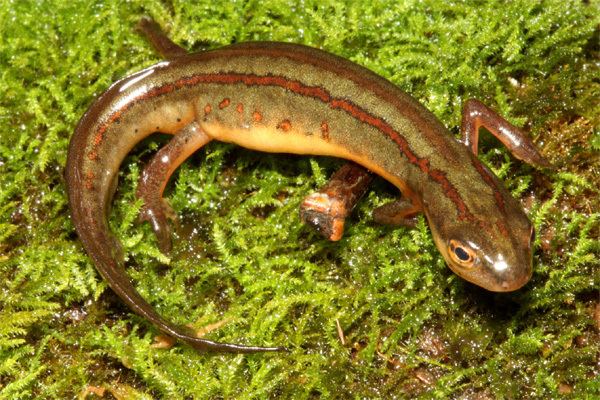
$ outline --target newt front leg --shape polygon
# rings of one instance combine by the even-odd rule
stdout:
[[[346,218],[367,190],[372,178],[368,171],[359,165],[352,163],[347,163],[334,173],[328,182],[318,191],[311,194],[306,197],[300,207],[300,214],[303,221],[313,227],[327,239],[334,241],[341,239]],[[541,155],[532,141],[521,129],[511,124],[489,107],[475,99],[468,99],[463,107],[461,130],[461,140],[477,157],[478,151],[479,128],[484,127],[502,142],[515,157],[533,166],[544,168],[550,167],[548,161]],[[379,207],[373,211],[374,220],[379,223],[401,226],[413,226],[415,222],[414,217],[421,212],[420,206],[409,199],[401,199]],[[355,184],[357,179],[362,180],[360,185]]]

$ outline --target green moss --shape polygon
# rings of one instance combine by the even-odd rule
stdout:
[[[407,398],[411,397],[556,398],[589,398],[600,395],[599,346],[600,233],[599,84],[597,62],[599,1],[376,1],[372,2],[306,1],[297,4],[282,0],[235,2],[151,2],[19,1],[0,0],[0,385],[0,399],[85,397],[95,387],[116,398]],[[544,174],[512,159],[502,147],[484,141],[481,157],[525,205],[538,230],[533,281],[516,294],[491,294],[464,282],[447,269],[422,218],[414,230],[385,228],[371,222],[371,209],[398,195],[388,184],[378,180],[350,220],[344,240],[328,244],[299,222],[297,209],[302,197],[321,184],[340,162],[335,160],[261,154],[218,143],[211,144],[183,165],[167,195],[181,219],[170,259],[160,253],[148,226],[135,224],[139,204],[133,194],[141,166],[165,139],[146,141],[125,161],[110,223],[127,250],[128,270],[141,293],[162,313],[178,323],[200,327],[223,323],[206,336],[228,342],[287,345],[292,353],[245,355],[198,354],[185,345],[162,351],[151,346],[158,331],[124,307],[98,275],[76,237],[69,216],[62,173],[70,134],[92,100],[115,80],[160,59],[132,29],[143,14],[152,15],[182,46],[197,50],[245,40],[285,40],[319,46],[369,67],[416,96],[457,133],[462,101],[477,96],[519,125],[525,123],[557,170]],[[337,323],[346,339],[342,345]]]

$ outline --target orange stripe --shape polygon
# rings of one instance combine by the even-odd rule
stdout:
[[[428,159],[418,157],[413,151],[405,138],[382,119],[375,116],[346,99],[332,98],[328,91],[319,86],[308,86],[297,80],[291,80],[281,76],[262,76],[229,72],[224,72],[217,74],[200,74],[183,78],[171,83],[153,89],[133,99],[111,115],[105,124],[101,125],[98,129],[94,145],[99,146],[102,140],[103,135],[110,125],[119,119],[124,112],[135,104],[148,99],[161,96],[181,88],[195,86],[199,84],[221,84],[225,85],[242,84],[249,86],[265,86],[280,87],[299,95],[312,98],[327,104],[332,108],[342,110],[358,120],[375,128],[394,141],[402,153],[410,163],[416,166],[432,180],[440,185],[445,195],[456,205],[459,220],[476,220],[462,199],[459,192],[448,179],[444,171],[430,168]],[[229,100],[225,98],[219,106],[229,106]]]

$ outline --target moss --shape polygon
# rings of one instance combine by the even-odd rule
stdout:
[[[296,3],[279,0],[235,2],[164,2],[0,1],[0,321],[0,398],[92,398],[103,391],[106,398],[405,398],[412,397],[517,398],[588,398],[600,395],[598,375],[600,260],[599,154],[598,1],[376,1],[372,2],[310,1]],[[124,165],[110,222],[127,249],[129,272],[140,291],[161,313],[180,323],[198,327],[222,325],[206,335],[215,340],[257,344],[287,344],[292,353],[245,355],[198,354],[184,345],[161,351],[151,346],[158,331],[125,308],[99,277],[77,239],[70,220],[62,175],[69,136],[90,102],[115,80],[160,59],[132,29],[142,14],[152,15],[183,46],[197,50],[245,40],[286,40],[321,47],[365,65],[416,96],[457,133],[462,101],[478,96],[517,124],[526,124],[556,169],[545,174],[516,161],[494,142],[484,142],[481,157],[523,202],[537,228],[534,277],[524,290],[510,294],[491,294],[462,281],[447,269],[422,218],[414,230],[385,228],[372,223],[369,211],[398,194],[379,180],[351,219],[344,240],[328,244],[299,223],[297,208],[303,196],[320,185],[339,163],[335,160],[260,154],[215,142],[194,156],[180,169],[167,195],[181,219],[170,259],[160,253],[148,226],[135,224],[139,205],[133,193],[141,165],[165,139],[158,137],[138,147]]]

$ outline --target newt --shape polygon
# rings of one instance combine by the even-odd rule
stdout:
[[[534,229],[523,209],[488,168],[476,158],[479,127],[484,126],[504,143],[515,157],[538,167],[549,166],[527,135],[477,100],[468,100],[464,108],[461,140],[456,139],[436,117],[416,100],[384,78],[353,62],[321,50],[298,44],[271,42],[247,42],[190,54],[164,36],[154,22],[146,19],[139,25],[156,47],[168,59],[113,83],[90,107],[80,120],[70,141],[65,174],[73,223],[83,245],[100,273],[110,286],[132,310],[149,320],[163,333],[185,342],[200,351],[246,352],[281,351],[283,347],[263,347],[221,343],[196,337],[185,328],[173,325],[157,313],[136,290],[126,272],[121,246],[108,227],[107,216],[115,189],[120,165],[134,146],[152,133],[159,132],[173,135],[172,140],[159,150],[143,172],[137,192],[144,201],[143,218],[151,222],[162,249],[169,249],[168,209],[161,196],[172,173],[187,157],[212,140],[233,143],[256,151],[328,156],[346,159],[380,176],[398,188],[402,196],[399,201],[384,206],[375,213],[379,221],[404,224],[421,212],[427,220],[436,245],[449,267],[461,277],[490,291],[506,292],[521,288],[532,275],[532,244]],[[328,210],[313,210],[326,216]]]

